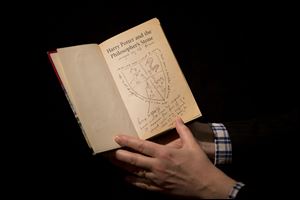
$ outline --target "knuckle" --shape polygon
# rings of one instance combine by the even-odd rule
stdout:
[[[162,163],[158,162],[160,163],[158,163],[154,166],[153,167],[153,172],[157,174],[161,174],[160,175],[164,173],[166,170],[166,166]]]
[[[142,153],[144,153],[145,147],[145,143],[146,142],[142,141],[138,144],[137,149],[138,151]]]
[[[135,157],[130,157],[129,160],[129,164],[136,166],[137,164],[137,158]]]
[[[164,160],[171,160],[172,158],[173,157],[171,152],[164,150],[162,150],[158,152],[158,157]]]

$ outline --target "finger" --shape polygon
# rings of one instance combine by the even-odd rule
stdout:
[[[177,117],[176,120],[176,129],[182,141],[183,145],[187,144],[192,145],[198,144],[197,143],[193,135],[190,130],[184,123],[180,117]]]
[[[153,156],[153,157],[160,151],[161,145],[148,141],[139,139],[131,136],[124,135],[120,135],[115,137],[115,140],[120,146],[127,147],[131,148],[141,153],[146,155]]]
[[[117,150],[116,153],[116,158],[119,160],[134,166],[139,167],[146,169],[151,170],[153,165],[154,165],[154,158],[153,158],[139,154],[140,153],[135,153],[124,150]]]
[[[136,177],[132,176],[128,176],[127,178],[126,176],[126,181],[140,188],[145,189],[151,191],[155,191],[159,192],[164,190],[163,189],[154,184],[152,181],[144,178]]]

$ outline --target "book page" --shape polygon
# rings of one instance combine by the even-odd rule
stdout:
[[[57,50],[59,58],[63,67],[63,71],[64,79],[66,79],[68,91],[67,92],[71,94],[71,100],[73,105],[76,109],[77,114],[83,129],[95,153],[96,153],[116,148],[119,146],[114,142],[114,135],[125,133],[135,135],[137,135],[133,126],[119,94],[98,45],[93,44],[91,45],[81,45],[72,47],[62,48]]]
[[[62,64],[59,57],[58,53],[52,53],[50,54],[52,62],[55,66],[55,69],[60,80],[65,94],[68,101],[74,114],[77,120],[79,124],[80,122],[78,118],[78,109],[76,108],[74,103],[71,103],[75,101],[74,100],[70,87],[64,73]],[[81,126],[81,128],[82,130],[85,138],[90,148],[92,148],[92,147],[88,138],[85,132]]]
[[[107,40],[99,45],[107,62],[109,67],[132,121],[137,132],[141,138],[146,139],[169,129],[174,128],[175,117],[179,116],[186,122],[201,116],[201,114],[190,89],[171,49],[158,20],[155,18],[146,22]]]

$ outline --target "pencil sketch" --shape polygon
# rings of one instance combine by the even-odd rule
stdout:
[[[130,96],[144,102],[147,106],[144,111],[139,110],[139,115],[133,120],[137,123],[137,127],[140,131],[153,133],[157,131],[168,127],[172,127],[176,116],[183,116],[186,111],[187,107],[185,96],[181,94],[176,94],[172,91],[171,80],[162,52],[158,49],[146,53],[138,59],[123,66],[117,68],[118,73],[118,77],[128,94]]]
[[[159,49],[155,49],[144,56],[138,60],[118,69],[119,73],[119,77],[124,85],[131,95],[133,95],[145,102],[149,103],[148,112],[150,112],[150,103],[159,104],[166,101],[168,97],[169,92],[169,80],[168,75],[164,61],[163,56]]]

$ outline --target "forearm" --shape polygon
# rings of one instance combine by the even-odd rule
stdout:
[[[232,151],[231,142],[228,131],[224,125],[220,123],[206,123],[194,122],[189,125],[189,126],[194,136],[198,141],[201,146],[211,160],[216,164],[226,164],[231,163],[232,159]]]
[[[195,121],[195,122],[188,124],[188,126],[192,132],[194,136],[203,149],[211,160],[214,161],[215,159],[215,151],[214,134],[209,124],[207,123],[203,123]]]
[[[193,133],[195,138],[197,138],[198,142],[201,146],[210,159],[214,161],[214,164],[226,164],[231,163],[232,159],[232,149],[231,142],[228,131],[224,125],[220,123],[210,123],[212,124],[205,123],[195,122],[189,126]],[[235,198],[239,191],[245,184],[236,181],[229,177],[220,170],[214,175],[219,176],[212,180],[218,180],[217,183],[212,183],[211,191],[211,193],[209,196],[216,198]],[[220,196],[213,196],[215,195],[222,195]]]

